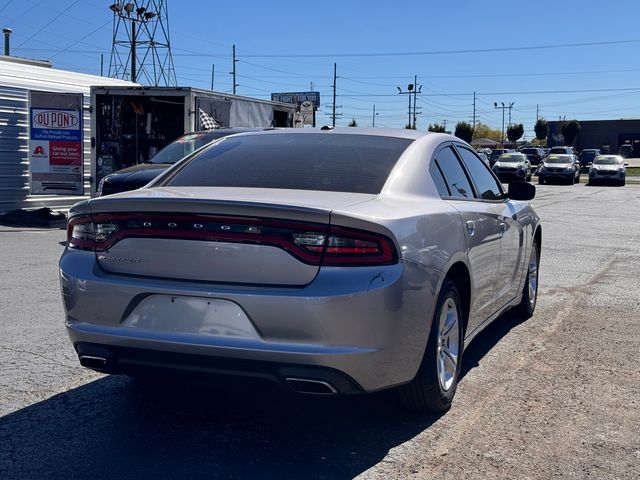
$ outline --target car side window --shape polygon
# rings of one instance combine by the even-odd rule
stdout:
[[[434,159],[435,163],[439,168],[448,188],[450,197],[471,199],[475,197],[472,187],[458,158],[451,147],[446,147],[437,152]]]
[[[456,147],[476,187],[477,192],[481,199],[486,200],[502,200],[504,195],[500,185],[488,168],[484,162],[468,149],[463,147]]]
[[[447,197],[452,196],[448,188],[440,168],[435,161],[431,162],[430,171],[432,178],[441,197]]]

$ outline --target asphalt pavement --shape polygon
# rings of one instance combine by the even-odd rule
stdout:
[[[411,414],[398,407],[392,393],[322,400],[293,397],[265,383],[223,382],[205,386],[165,378],[157,388],[143,388],[127,377],[105,376],[81,368],[64,330],[56,263],[65,242],[65,230],[0,228],[0,329],[0,479],[141,479],[145,478],[370,479],[408,478],[431,479],[548,479],[555,478],[640,479],[640,274],[640,184],[623,187],[578,186],[540,185],[534,202],[543,223],[539,305],[533,317],[524,322],[508,313],[476,339],[463,357],[463,376],[451,411],[441,416]]]

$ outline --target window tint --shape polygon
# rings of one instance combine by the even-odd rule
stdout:
[[[430,171],[432,178],[441,197],[448,197],[451,195],[449,191],[441,171],[438,165],[435,162],[430,165]]]
[[[413,140],[407,139],[353,134],[284,133],[280,134],[264,134],[229,137],[202,152],[165,180],[161,185],[180,186],[209,186],[290,189],[370,193],[379,193],[399,157]]]
[[[445,147],[436,154],[435,160],[443,175],[450,192],[450,197],[474,198],[473,190],[461,165],[456,155],[450,147]]]
[[[487,167],[472,151],[462,147],[457,148],[467,169],[475,185],[480,198],[486,200],[500,200],[504,198],[501,187]]]

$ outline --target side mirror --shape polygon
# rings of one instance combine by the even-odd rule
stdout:
[[[532,200],[535,196],[536,188],[534,185],[527,182],[512,182],[508,184],[508,190],[507,194],[510,199],[517,200],[524,200],[522,201]]]
[[[624,162],[624,166],[628,166],[630,164],[628,162]]]

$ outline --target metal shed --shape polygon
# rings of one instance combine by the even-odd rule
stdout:
[[[84,176],[84,193],[87,197],[90,192],[89,178],[91,171],[90,127],[91,123],[89,108],[91,86],[136,86],[132,82],[55,69],[48,62],[36,61],[8,56],[0,55],[0,214],[15,209],[45,207],[53,209],[65,209],[85,197],[78,195],[31,195],[29,189],[29,118],[28,103],[29,91],[33,90],[66,93],[79,93],[83,94],[84,119],[83,152]]]

